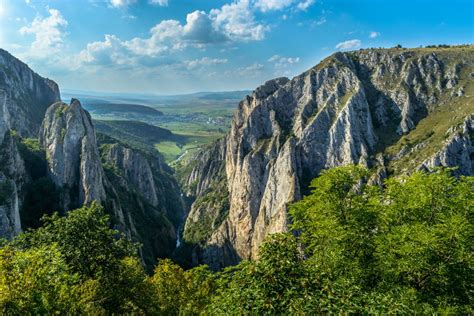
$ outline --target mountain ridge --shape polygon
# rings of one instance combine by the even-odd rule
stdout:
[[[473,147],[471,135],[471,115],[474,111],[473,92],[474,46],[460,46],[447,48],[399,49],[371,49],[333,54],[314,67],[292,79],[278,78],[267,82],[240,103],[232,121],[232,125],[217,156],[226,159],[214,159],[215,165],[211,169],[206,161],[198,162],[191,171],[186,184],[190,194],[196,198],[189,215],[184,233],[185,239],[202,210],[202,201],[206,201],[207,190],[216,185],[215,181],[206,182],[209,176],[225,168],[229,208],[225,210],[225,220],[207,237],[198,241],[195,261],[209,264],[214,270],[236,263],[242,259],[254,258],[259,245],[268,234],[287,230],[289,219],[286,204],[301,198],[311,180],[324,169],[350,164],[361,164],[373,169],[372,182],[381,183],[388,174],[398,174],[418,169],[429,169],[439,165],[450,167],[454,162],[461,163],[459,170],[469,176],[472,172]],[[430,121],[431,114],[438,118],[427,131],[423,130],[425,120]],[[210,202],[207,213],[218,213],[222,205],[213,206]],[[450,112],[454,108],[457,115],[450,119]],[[400,162],[409,158],[413,165]],[[456,138],[459,129],[465,132]],[[461,159],[445,158],[453,155]],[[205,179],[201,182],[195,183],[195,179]]]

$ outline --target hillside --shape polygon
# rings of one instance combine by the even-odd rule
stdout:
[[[193,261],[206,263],[215,269],[238,262],[242,259],[254,258],[263,239],[271,233],[288,231],[287,205],[308,193],[308,185],[322,170],[349,164],[361,164],[371,169],[370,183],[380,184],[387,176],[413,172],[418,169],[433,170],[436,166],[457,167],[456,175],[474,175],[473,127],[474,101],[474,46],[466,46],[411,49],[368,49],[332,55],[314,67],[292,79],[280,78],[266,82],[240,103],[232,121],[231,129],[225,138],[197,154],[183,170],[188,176],[184,184],[188,194],[196,199],[189,214],[184,231],[184,238],[194,250]]]
[[[169,130],[142,122],[129,120],[125,121],[113,120],[94,120],[93,123],[96,130],[100,133],[102,133],[119,140],[132,146],[149,151],[154,151],[156,143],[165,142],[171,142],[181,144],[185,143],[186,137],[174,134]]]
[[[158,116],[163,115],[163,113],[153,108],[144,105],[134,104],[125,104],[103,103],[97,103],[89,102],[84,104],[84,108],[88,111],[93,115],[98,115],[121,116],[125,115],[136,116],[144,115],[147,116]]]

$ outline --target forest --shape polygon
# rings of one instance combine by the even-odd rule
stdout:
[[[108,216],[100,204],[94,203],[70,212],[64,218],[56,214],[42,218],[42,227],[24,232],[10,241],[3,240],[0,245],[0,313],[7,315],[46,314],[114,314],[119,313],[161,315],[229,314],[234,315],[288,314],[307,315],[332,313],[355,314],[469,314],[473,312],[472,303],[474,287],[474,227],[472,222],[474,213],[474,177],[453,177],[450,169],[438,169],[435,173],[417,172],[410,175],[388,178],[381,187],[367,183],[369,171],[362,167],[352,165],[327,170],[312,181],[310,194],[290,205],[291,231],[270,235],[259,249],[258,259],[241,261],[238,265],[214,272],[204,265],[185,270],[168,259],[159,260],[152,274],[146,272],[139,258],[140,245],[132,243],[127,237],[111,227]]]

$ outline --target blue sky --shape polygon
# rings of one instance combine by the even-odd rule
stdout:
[[[432,44],[458,44],[474,42],[474,0],[439,1],[435,0],[191,0],[0,0],[0,46],[26,62],[41,75],[54,79],[64,89],[118,92],[138,92],[162,94],[248,89],[252,89],[269,79],[280,76],[292,77],[313,66],[320,60],[336,51],[372,47],[391,47],[397,44],[409,47]]]

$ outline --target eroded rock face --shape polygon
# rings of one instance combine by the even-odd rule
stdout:
[[[58,85],[54,82],[48,79],[43,78],[31,70],[28,66],[17,59],[4,50],[0,49],[0,142],[7,130],[13,130],[23,137],[37,137],[40,126],[47,108],[52,104],[60,100],[60,95]]]
[[[61,99],[57,84],[50,80],[43,78],[31,70],[28,66],[0,48],[0,164],[0,238],[11,238],[21,231],[20,211],[23,197],[23,187],[28,180],[23,160],[19,153],[16,134],[19,137],[37,137],[38,132],[47,107]]]
[[[109,142],[101,145],[100,150],[107,180],[106,190],[107,198],[105,203],[110,210],[115,210],[115,217],[119,219],[120,229],[128,234],[132,239],[140,242],[144,246],[141,250],[143,260],[149,268],[153,268],[157,258],[169,257],[175,248],[177,236],[176,229],[181,223],[184,216],[185,204],[181,195],[181,191],[168,166],[164,164],[159,156],[127,147],[110,137]]]
[[[458,167],[453,173],[459,175],[474,176],[474,127],[473,129],[474,121],[474,117],[470,115],[459,128],[452,128],[447,131],[448,137],[441,149],[423,163],[421,167],[432,171],[435,167]]]
[[[131,184],[136,186],[139,191],[148,202],[154,206],[158,205],[157,189],[155,186],[152,170],[148,161],[143,156],[129,148],[126,148],[117,144],[112,144],[104,156],[105,160],[120,169],[123,173],[125,177]]]
[[[225,140],[225,151],[217,151],[218,156],[225,158],[225,169],[229,200],[228,214],[222,224],[207,237],[200,241],[202,261],[216,269],[236,263],[241,259],[254,258],[261,243],[268,234],[288,230],[287,204],[300,198],[308,183],[324,169],[350,164],[360,164],[377,169],[372,179],[373,183],[380,183],[387,175],[387,158],[383,155],[384,148],[390,146],[390,138],[397,139],[413,130],[421,120],[448,100],[444,96],[459,88],[461,68],[474,66],[473,54],[466,54],[467,60],[451,60],[449,56],[401,50],[364,50],[350,53],[337,53],[325,60],[319,65],[292,79],[280,78],[265,83],[240,103],[233,119],[231,129]],[[427,165],[460,165],[460,173],[470,174],[472,159],[469,136],[454,136]],[[196,201],[205,200],[209,190],[216,183],[206,180],[208,175],[216,174],[222,165],[203,162],[195,166],[187,183],[197,183],[194,193],[197,197]],[[193,205],[185,230],[192,229],[198,215],[205,211],[198,206]],[[206,156],[217,155],[213,147],[196,159],[210,160]],[[207,212],[216,213],[212,208]]]
[[[50,176],[56,185],[63,190],[62,201],[64,209],[71,209],[95,201],[105,201],[104,175],[97,147],[95,134],[89,113],[83,110],[79,101],[73,99],[70,105],[59,102],[48,108],[40,132],[40,142],[45,149],[48,162]]]

